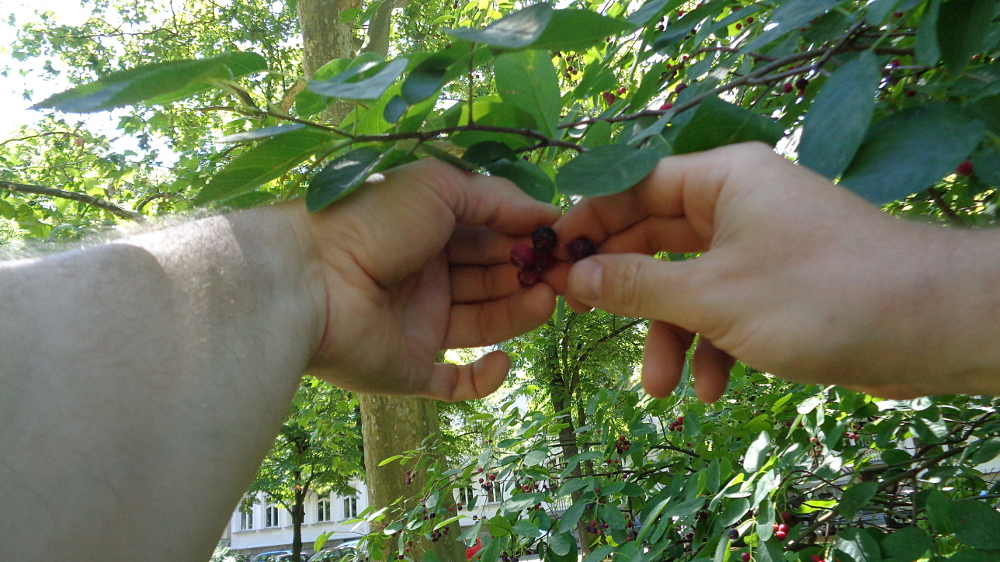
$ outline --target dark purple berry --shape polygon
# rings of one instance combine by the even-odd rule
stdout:
[[[799,90],[805,90],[809,84],[809,80],[805,78],[800,78],[795,81],[794,86]]]
[[[574,262],[581,260],[597,253],[597,248],[594,242],[586,237],[578,237],[568,245],[567,250],[570,260]]]
[[[558,237],[554,230],[548,226],[539,226],[534,232],[532,236],[533,247],[536,251],[550,252],[555,250],[558,244]]]
[[[728,533],[728,537],[732,540],[737,540],[739,537],[739,531],[736,529],[731,529]]]
[[[527,244],[520,243],[513,246],[510,253],[510,261],[516,266],[521,269],[530,268],[535,264],[535,254]]]

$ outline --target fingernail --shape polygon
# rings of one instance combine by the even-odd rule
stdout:
[[[603,266],[598,260],[590,259],[585,259],[574,265],[571,274],[572,278],[571,283],[575,290],[575,295],[578,299],[588,302],[596,301],[601,295],[603,272]]]

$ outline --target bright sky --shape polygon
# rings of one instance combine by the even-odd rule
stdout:
[[[25,78],[14,74],[0,80],[0,107],[4,108],[0,113],[0,139],[6,138],[18,126],[31,123],[41,118],[41,114],[27,109],[33,104],[65,88],[67,84],[59,84],[51,81],[31,80],[30,76]],[[37,10],[54,12],[56,21],[69,25],[78,24],[85,20],[90,11],[83,9],[79,1],[67,0],[0,0],[0,38],[13,38],[20,24],[38,19],[32,14]],[[0,67],[5,67],[16,61],[12,61],[9,40],[2,40],[0,44]],[[26,86],[35,91],[31,101],[23,99],[21,93]],[[13,14],[16,26],[12,27],[9,20]]]

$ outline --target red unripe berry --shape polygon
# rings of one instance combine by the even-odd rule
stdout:
[[[751,558],[751,554],[747,552],[743,552],[741,555],[741,561],[744,562],[750,562]]]
[[[539,226],[532,234],[533,249],[536,251],[546,251],[550,252],[555,250],[558,243],[558,237],[555,231],[550,226]]]
[[[531,268],[535,263],[535,254],[527,244],[520,243],[513,246],[510,253],[510,260],[512,264],[521,269]]]
[[[661,105],[659,108],[662,111],[664,111],[672,109],[673,105],[673,103],[669,103],[669,102]]]
[[[793,517],[791,513],[787,511],[781,511],[779,515],[780,515],[781,520],[787,523],[791,522]],[[791,422],[788,422],[789,427],[791,424]]]
[[[917,92],[914,90],[907,90],[906,89],[905,94],[908,97],[912,97],[916,96]]]
[[[736,23],[735,25],[735,29],[738,31],[742,29],[742,24],[740,23]]]
[[[904,13],[900,11],[898,11],[893,13],[893,16],[898,19],[903,17]]]
[[[683,16],[685,12],[682,10],[678,10],[677,13],[677,17],[679,18]]]
[[[775,533],[774,534],[775,538],[780,541],[784,541],[787,537],[787,533],[785,532],[779,531]]]
[[[782,523],[777,526],[777,531],[787,533],[789,530],[789,526],[786,524]]]
[[[622,95],[626,93],[627,89],[625,87],[621,87],[617,90],[617,94]]]
[[[822,562],[823,560],[822,556],[819,554],[813,554],[811,557],[811,562]]]
[[[680,424],[684,422],[684,416],[678,416],[677,421]]]
[[[571,261],[576,262],[597,253],[597,248],[594,242],[586,237],[578,237],[569,244],[567,248],[567,252]]]
[[[493,481],[496,479],[496,475],[495,474],[491,474],[488,476],[488,480]]]
[[[784,83],[782,87],[784,93],[788,93],[792,92],[794,88],[792,84],[790,83]]]
[[[749,24],[753,23],[754,19],[752,16],[746,18],[746,23]]]
[[[675,91],[675,93],[679,94],[685,90],[687,86],[685,83],[680,83],[676,86]]]
[[[974,171],[973,163],[969,160],[965,160],[956,167],[955,174],[958,176],[965,177],[973,175]]]

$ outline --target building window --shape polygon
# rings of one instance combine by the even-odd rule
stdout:
[[[253,514],[252,507],[248,507],[240,510],[240,530],[244,531],[253,529]]]
[[[470,486],[457,489],[458,495],[457,503],[459,503],[464,509],[470,509],[474,504],[474,495],[473,488]]]
[[[487,489],[487,503],[498,503],[503,501],[502,494],[501,486],[500,482],[493,482],[491,486]]]
[[[344,504],[344,519],[356,518],[358,514],[357,507],[357,501],[356,497],[349,497],[344,499],[343,506]]]
[[[277,506],[272,504],[265,507],[265,528],[275,528],[279,526],[278,520],[279,510]]]
[[[323,498],[318,501],[317,508],[317,522],[327,522],[332,520],[331,513],[331,501],[327,498]]]

